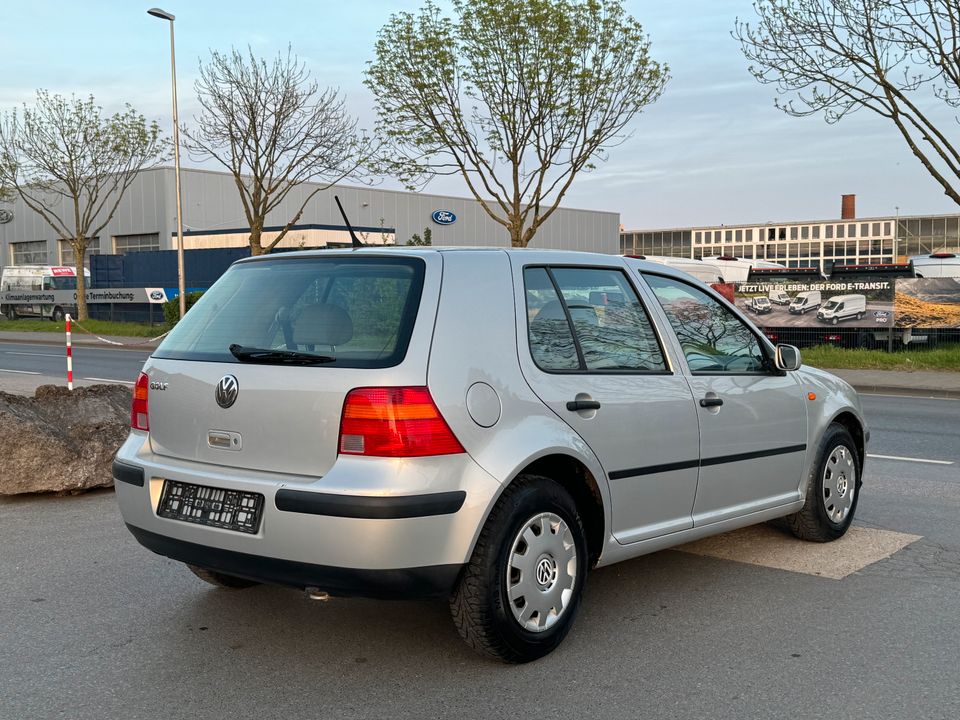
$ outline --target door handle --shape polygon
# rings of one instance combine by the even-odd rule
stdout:
[[[601,406],[601,402],[594,400],[575,400],[566,402],[566,408],[571,411],[592,410],[598,410]]]
[[[722,398],[716,397],[707,397],[699,399],[700,406],[705,408],[722,406],[723,402]]]

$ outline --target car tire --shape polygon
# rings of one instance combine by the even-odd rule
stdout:
[[[189,569],[198,577],[208,583],[221,588],[234,589],[243,589],[255,586],[260,584],[258,582],[235,576],[224,574],[213,570],[190,564],[186,564]]]
[[[860,312],[859,312],[856,317],[858,321],[862,320],[864,313]]]
[[[65,318],[65,314],[62,308],[59,307],[55,307],[52,313],[51,318],[52,322],[62,322]]]
[[[826,542],[838,539],[844,535],[852,522],[858,503],[862,482],[860,478],[862,467],[856,445],[849,431],[841,425],[834,423],[827,428],[819,444],[816,459],[808,473],[805,503],[800,511],[785,518],[786,525],[796,537],[813,542]]]
[[[835,317],[831,321],[833,325],[837,325],[838,323],[838,319],[839,318]]]
[[[16,306],[10,305],[8,308],[8,312],[7,316],[9,320],[13,321],[18,319],[18,315],[16,310]]]
[[[468,645],[481,654],[509,663],[525,663],[545,656],[557,647],[567,634],[576,616],[589,563],[585,532],[574,501],[567,491],[551,479],[535,475],[521,475],[503,492],[481,532],[470,561],[464,569],[450,601],[451,614],[461,636]]]

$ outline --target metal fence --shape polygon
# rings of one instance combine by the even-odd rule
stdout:
[[[762,330],[772,342],[791,344],[801,348],[822,345],[850,348],[879,349],[894,352],[927,348],[954,347],[960,353],[960,328],[895,328],[890,329],[815,327],[764,327]]]

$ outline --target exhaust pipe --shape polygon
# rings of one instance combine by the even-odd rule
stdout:
[[[330,596],[328,592],[315,587],[306,587],[304,591],[308,599],[315,601],[325,602],[330,600]]]

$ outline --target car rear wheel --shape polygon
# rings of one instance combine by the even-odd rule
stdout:
[[[786,524],[796,537],[814,542],[825,542],[837,539],[844,535],[852,522],[857,506],[861,481],[859,474],[861,466],[856,445],[848,430],[839,424],[831,424],[824,434],[819,446],[817,457],[808,476],[805,503],[800,511],[785,518]]]
[[[585,534],[574,500],[559,484],[543,476],[523,475],[504,491],[482,531],[470,561],[464,570],[450,603],[454,623],[464,640],[476,651],[506,662],[523,663],[543,657],[557,647],[569,631],[578,610],[588,562]]]
[[[260,584],[254,581],[230,575],[225,574],[195,565],[187,564],[187,567],[199,578],[212,585],[223,588],[234,589],[242,589],[251,587]]]
[[[65,316],[63,309],[59,307],[55,307],[52,313],[51,319],[55,322],[60,322],[64,320]]]

